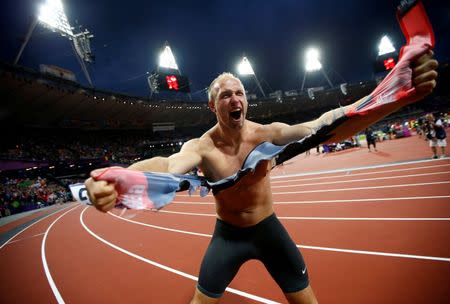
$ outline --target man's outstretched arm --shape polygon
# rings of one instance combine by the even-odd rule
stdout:
[[[437,74],[436,69],[438,65],[437,61],[433,57],[433,52],[430,50],[412,62],[412,84],[414,88],[414,93],[397,101],[379,105],[368,110],[362,115],[358,115],[357,109],[364,105],[369,97],[365,97],[350,105],[332,110],[325,113],[315,120],[308,122],[290,126],[285,124],[277,123],[270,125],[274,131],[273,136],[273,143],[279,145],[283,145],[291,142],[300,140],[305,137],[314,134],[319,130],[325,126],[329,126],[339,120],[343,121],[333,129],[323,142],[339,142],[350,137],[390,114],[409,104],[420,100],[431,93],[436,85]]]
[[[179,152],[172,155],[168,157],[155,157],[145,160],[137,162],[129,166],[128,168],[133,170],[144,171],[160,172],[176,174],[182,174],[186,173],[190,171],[201,163],[201,157],[198,152],[198,139],[194,139],[189,141],[184,144]]]
[[[198,152],[197,140],[194,139],[185,143],[180,152],[167,157],[156,157],[138,162],[130,166],[129,169],[140,171],[148,171],[178,174],[186,173],[197,166],[201,164],[201,157]],[[91,177],[85,181],[86,188],[89,198],[96,208],[104,212],[108,211],[116,205],[119,195],[119,188],[117,177],[120,181],[120,174],[112,178],[108,178],[107,170],[116,170],[121,168],[104,168],[91,171]],[[126,172],[121,171],[121,175]]]

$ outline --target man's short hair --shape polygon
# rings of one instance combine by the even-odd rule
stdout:
[[[239,81],[241,84],[242,86],[242,83],[238,77],[237,77],[233,74],[229,72],[224,72],[221,74],[212,81],[208,89],[208,101],[215,100],[217,92],[217,90],[215,87],[218,82],[225,78],[233,78]]]

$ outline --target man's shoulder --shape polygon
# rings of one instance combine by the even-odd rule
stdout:
[[[273,140],[277,135],[279,130],[288,125],[278,122],[271,122],[273,123],[266,124],[252,123],[252,124],[249,129],[249,133],[252,134],[251,137],[258,142],[262,142],[265,141],[269,142],[273,142]]]
[[[276,128],[279,126],[286,125],[283,123],[278,122],[274,122],[267,124],[262,124],[248,120],[247,123],[248,121],[249,130],[253,131],[254,132],[260,131],[263,132],[268,131],[272,129]]]
[[[208,144],[211,140],[209,136],[202,135],[201,137],[197,138],[193,138],[187,141],[184,145],[190,147],[194,147],[199,148],[203,145]]]
[[[206,132],[198,138],[194,139],[197,146],[200,151],[203,151],[211,149],[211,147],[214,147],[214,143],[212,134],[211,130],[209,130]]]
[[[265,124],[257,124],[256,123],[254,132],[268,135],[273,133],[279,130],[288,126],[290,126],[286,124],[281,122],[271,122],[273,123]]]

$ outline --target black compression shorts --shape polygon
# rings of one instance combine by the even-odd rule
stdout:
[[[217,298],[221,297],[225,290],[236,274],[243,263],[251,259],[260,260],[280,287],[284,293],[298,292],[310,285],[305,264],[299,250],[275,215],[275,213],[253,226],[244,228],[231,225],[221,220],[217,219],[214,233],[201,265],[200,273],[197,287],[201,292],[210,297]]]

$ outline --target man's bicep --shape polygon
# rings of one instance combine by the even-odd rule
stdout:
[[[171,155],[168,159],[168,172],[175,174],[183,174],[188,172],[200,165],[201,161],[201,157],[197,152],[193,151],[179,151],[181,152]]]
[[[287,144],[291,142],[300,140],[307,136],[314,134],[320,129],[325,126],[329,126],[338,119],[345,115],[346,108],[341,107],[322,114],[319,118],[306,122],[294,125],[288,125],[279,123],[275,123],[271,124],[275,135],[272,142],[278,145],[282,145]]]
[[[197,152],[198,148],[197,145],[197,141],[192,140],[185,143],[180,151],[168,157],[162,157],[158,156],[135,163],[128,167],[129,169],[141,171],[146,171],[161,172],[177,174],[183,174],[188,172],[197,166],[201,163],[201,157]]]
[[[179,152],[170,156],[168,159],[169,163],[168,168],[168,172],[176,174],[183,174],[188,172],[200,165],[202,160],[201,156],[199,152],[198,139],[188,141],[184,144]]]
[[[161,157],[157,156],[152,158],[143,160],[132,164],[127,168],[130,169],[140,171],[145,171],[162,172],[166,172],[168,171],[167,166],[168,168],[168,159],[165,157]]]
[[[305,123],[293,125],[289,125],[282,123],[273,123],[270,125],[272,137],[272,143],[278,145],[284,145],[294,141],[297,141],[311,134],[311,127],[307,124],[311,123]]]

